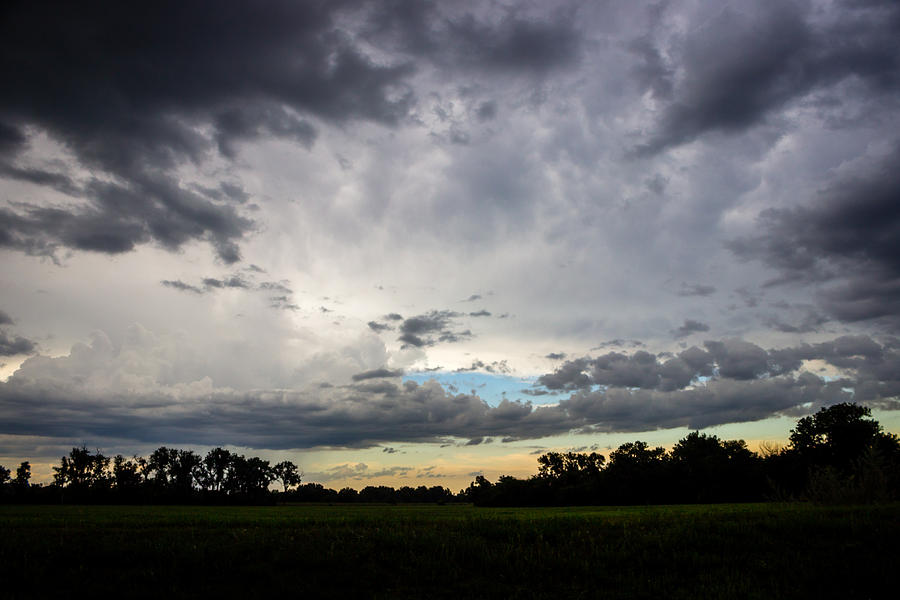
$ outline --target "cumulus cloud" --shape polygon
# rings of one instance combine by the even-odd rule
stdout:
[[[644,390],[675,391],[698,385],[702,378],[738,381],[751,381],[792,375],[802,368],[804,361],[823,360],[855,377],[857,394],[868,399],[890,398],[896,385],[895,376],[889,374],[886,365],[894,365],[900,356],[888,343],[880,344],[867,336],[842,336],[831,341],[767,350],[755,344],[739,339],[711,340],[704,343],[705,349],[693,346],[666,360],[641,350],[632,354],[608,353],[596,358],[585,357],[567,361],[552,373],[538,377],[537,385],[550,390],[562,391],[591,390],[598,386],[602,388],[638,388]],[[869,393],[873,386],[882,391]]]
[[[160,340],[136,330],[137,339],[119,347],[99,332],[90,345],[77,345],[67,357],[30,357],[8,381],[0,384],[0,433],[66,439],[129,440],[136,444],[229,444],[266,449],[326,447],[368,447],[400,442],[450,442],[461,439],[477,445],[489,438],[529,439],[575,431],[636,431],[681,426],[700,428],[718,424],[759,420],[778,414],[799,415],[831,403],[853,399],[885,408],[897,408],[900,391],[900,342],[879,343],[864,335],[767,351],[742,340],[707,342],[708,350],[693,348],[663,362],[641,350],[630,356],[609,353],[597,360],[569,361],[550,378],[542,378],[540,384],[573,389],[573,394],[548,407],[505,399],[493,407],[476,395],[451,393],[433,380],[422,384],[396,381],[397,373],[383,370],[360,371],[353,384],[301,389],[235,389],[214,385],[209,377],[192,378],[188,370],[173,371],[174,347],[161,357]],[[845,375],[827,380],[799,369],[803,361],[815,359],[830,363]]]

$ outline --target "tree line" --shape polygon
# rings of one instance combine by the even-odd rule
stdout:
[[[867,407],[843,402],[798,420],[786,448],[767,446],[753,453],[743,440],[720,440],[717,436],[691,432],[669,451],[640,441],[623,444],[607,457],[599,453],[550,452],[538,457],[538,473],[526,480],[504,475],[494,484],[481,475],[457,495],[440,486],[400,487],[368,486],[359,491],[349,487],[336,490],[314,483],[302,484],[302,472],[291,460],[274,464],[217,447],[203,456],[189,450],[160,447],[147,458],[117,456],[110,458],[81,446],[60,459],[51,485],[30,484],[31,464],[25,460],[14,473],[0,465],[0,501],[13,502],[114,503],[170,503],[385,502],[470,502],[482,506],[702,503],[778,500],[808,500],[838,502],[870,502],[900,499],[900,437],[883,431]]]
[[[348,487],[337,491],[315,483],[302,484],[302,473],[297,465],[290,461],[282,461],[274,465],[258,457],[247,457],[219,447],[202,456],[191,450],[160,447],[147,457],[117,455],[111,458],[82,446],[74,448],[54,468],[54,479],[50,485],[30,484],[31,468],[29,461],[21,463],[13,479],[9,470],[0,465],[0,499],[9,502],[235,504],[262,504],[280,502],[419,502],[442,503],[460,500],[450,490],[439,486],[414,488],[407,486],[396,489],[386,486],[368,486],[359,491]]]
[[[895,434],[885,433],[868,408],[851,403],[842,403],[822,409],[814,415],[802,418],[791,431],[788,445],[782,449],[769,444],[757,452],[751,451],[743,440],[720,440],[717,436],[693,432],[675,444],[671,451],[639,441],[623,444],[607,457],[597,453],[551,452],[540,456],[538,473],[526,480],[502,475],[495,484],[479,476],[466,491],[469,500],[483,506],[704,503],[780,500],[808,500],[824,502],[865,503],[900,499],[900,440]]]

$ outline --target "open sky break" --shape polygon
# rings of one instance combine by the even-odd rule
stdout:
[[[783,440],[795,419],[837,401],[865,402],[890,431],[900,427],[900,5],[888,0],[585,2],[272,1],[253,3],[226,0],[215,3],[10,2],[0,10],[0,343],[0,465],[30,459],[40,480],[73,444],[129,455],[164,445],[201,449],[222,445],[303,464],[307,480],[354,485],[419,481],[459,488],[475,474],[533,473],[534,454],[548,449],[602,448],[638,438],[669,445],[694,428],[752,440]]]

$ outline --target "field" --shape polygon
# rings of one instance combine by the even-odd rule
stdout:
[[[735,598],[893,598],[900,536],[900,506],[846,507],[765,504],[644,507],[493,509],[466,506],[373,505],[238,507],[0,506],[0,562],[4,569],[3,594],[9,598],[105,596],[171,598],[203,596],[329,598]]]

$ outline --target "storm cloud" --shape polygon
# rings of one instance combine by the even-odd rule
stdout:
[[[151,444],[227,444],[264,449],[318,449],[328,460],[312,469],[333,478],[414,477],[417,468],[374,466],[383,453],[336,457],[337,448],[398,447],[422,442],[446,445],[447,459],[518,446],[513,441],[579,433],[599,436],[576,444],[608,444],[603,434],[769,420],[752,431],[783,441],[784,419],[849,399],[882,409],[896,408],[900,390],[900,228],[900,54],[900,6],[890,0],[767,0],[751,3],[684,0],[661,2],[347,0],[339,2],[159,2],[147,5],[40,1],[6,3],[0,31],[0,255],[0,435],[34,449],[73,443],[99,447],[113,439],[125,455]],[[541,446],[572,447],[571,440],[546,440]],[[882,421],[896,428],[897,412]]]
[[[727,5],[711,17],[682,45],[677,61],[681,71],[678,76],[651,51],[644,51],[648,67],[648,83],[665,102],[654,137],[640,149],[644,152],[657,152],[692,141],[702,135],[713,132],[737,134],[759,124],[776,111],[818,90],[836,85],[848,78],[855,78],[870,88],[872,94],[884,96],[894,93],[900,83],[900,62],[895,51],[895,40],[900,30],[899,8],[890,0],[867,2],[838,2],[843,13],[816,15],[811,4],[791,1],[767,0],[739,9]]]
[[[850,172],[833,180],[814,203],[790,209],[768,209],[759,215],[759,235],[733,240],[729,247],[741,258],[759,260],[782,274],[769,285],[785,285],[806,282],[819,285],[817,299],[822,309],[838,321],[849,322],[883,319],[894,328],[900,326],[896,316],[900,313],[900,208],[896,199],[900,196],[900,142],[896,142],[887,154],[867,161]]]

